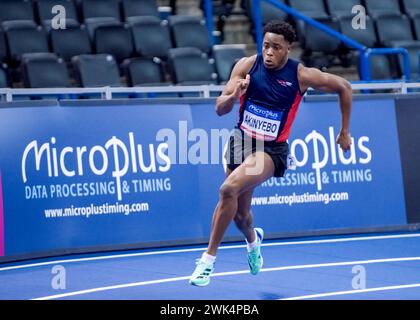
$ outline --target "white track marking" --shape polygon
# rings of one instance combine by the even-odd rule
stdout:
[[[100,256],[74,259],[67,259],[19,265],[4,267],[0,268],[0,271],[5,271],[12,270],[58,264],[67,263],[75,263],[80,262],[113,259],[135,257],[153,255],[180,253],[203,251],[207,247],[200,247],[202,248],[179,249],[136,253]],[[345,242],[362,241],[381,240],[407,238],[415,238],[420,237],[420,234],[414,234],[390,235],[384,236],[374,236],[356,237],[332,239],[316,240],[290,241],[261,244],[264,247],[281,246],[314,244],[335,243]],[[230,246],[221,246],[218,250],[234,249],[245,248],[247,245],[234,245]]]
[[[137,282],[118,285],[94,288],[60,294],[36,298],[32,300],[47,300],[56,299],[73,296],[104,291],[106,291],[131,287],[141,286],[164,283],[188,280],[191,276],[180,276],[182,277],[177,277],[146,281]],[[398,262],[405,261],[419,261],[420,257],[402,257],[398,258],[393,258],[369,260],[348,261],[331,263],[313,264],[304,265],[286,266],[271,268],[265,268],[260,270],[260,272],[268,272],[290,270],[305,269],[314,268],[331,267],[351,265]],[[212,277],[231,276],[231,275],[248,274],[250,270],[239,270],[241,271],[236,271],[217,273],[213,274]]]
[[[279,299],[280,300],[297,300],[310,299],[335,296],[341,295],[345,295],[356,294],[371,292],[385,291],[412,288],[420,287],[420,283],[415,283],[417,284],[400,285],[394,286],[380,287],[365,289],[342,291],[332,292],[319,294],[300,296],[293,297],[289,298]]]

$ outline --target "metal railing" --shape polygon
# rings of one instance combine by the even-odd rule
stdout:
[[[116,99],[116,95],[129,95],[142,94],[151,97],[155,95],[173,93],[178,94],[189,93],[193,93],[202,98],[210,98],[216,96],[211,94],[219,94],[224,90],[224,85],[211,85],[187,86],[170,86],[164,87],[160,86],[152,87],[110,87],[88,88],[53,88],[31,89],[18,89],[6,88],[0,89],[0,101],[5,102],[22,101],[22,97],[28,99],[43,97],[55,96],[57,100],[74,99],[78,99],[78,96],[97,97],[104,100],[109,100]],[[394,90],[395,93],[401,93],[405,94],[409,92],[409,89],[420,89],[420,82],[414,83],[409,83],[402,81],[393,81],[391,82],[353,82],[351,85],[353,90]],[[310,87],[309,91],[313,90]]]
[[[409,57],[407,49],[403,48],[370,48],[365,50],[360,56],[361,70],[361,77],[363,80],[370,81],[371,79],[370,61],[369,58],[372,55],[384,55],[401,54],[403,57],[403,68],[406,81],[411,78],[410,73],[410,64]]]

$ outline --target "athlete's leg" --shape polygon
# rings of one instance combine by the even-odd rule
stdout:
[[[246,191],[239,196],[238,201],[238,207],[236,215],[234,217],[234,221],[237,227],[244,235],[247,241],[250,243],[255,241],[255,233],[253,227],[253,217],[251,211],[251,202],[254,188],[250,188],[252,189]],[[234,171],[228,168],[226,170],[226,179]],[[212,231],[216,223],[214,222],[216,215],[213,216]],[[218,209],[219,203],[218,203],[215,210],[216,212]]]
[[[221,186],[219,194],[219,201],[214,212],[210,238],[207,253],[215,257],[218,247],[229,224],[238,212],[238,201],[241,195],[251,190],[269,178],[274,174],[274,164],[270,156],[263,152],[256,152],[246,158],[244,162],[229,175]],[[248,236],[252,241],[252,234]]]
[[[251,202],[254,188],[246,191],[239,196],[238,203],[238,207],[236,215],[234,217],[234,221],[237,227],[244,235],[248,243],[251,243],[255,241],[255,235],[253,223],[253,218],[251,210]]]

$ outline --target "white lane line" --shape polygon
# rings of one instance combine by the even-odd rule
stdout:
[[[352,265],[383,263],[407,261],[420,261],[420,256],[416,257],[409,257],[393,258],[369,260],[348,261],[331,263],[313,264],[304,265],[286,266],[271,268],[264,268],[259,271],[261,272],[268,272],[290,270],[304,269],[315,268],[330,267]],[[141,286],[164,283],[188,280],[191,276],[181,276],[183,277],[178,277],[130,283],[112,286],[100,287],[77,291],[60,294],[41,297],[33,299],[31,300],[48,300],[80,295],[97,292],[119,289],[131,287]],[[231,275],[248,274],[250,270],[241,270],[239,271],[234,271],[218,273],[214,273],[212,277],[230,276]]]
[[[206,247],[201,247],[199,248],[181,249],[157,251],[135,253],[129,254],[110,255],[85,258],[71,259],[67,259],[51,261],[36,263],[11,266],[0,268],[0,271],[5,271],[12,270],[58,264],[67,263],[75,263],[80,262],[113,259],[144,256],[179,253],[193,252],[206,250]],[[263,247],[279,246],[300,245],[315,244],[334,243],[347,242],[360,241],[383,240],[391,239],[412,238],[420,237],[419,233],[414,234],[391,235],[381,236],[376,236],[354,237],[333,239],[317,240],[290,241],[288,242],[278,242],[262,244]],[[230,246],[221,246],[219,250],[234,249],[245,248],[247,245],[234,245]]]
[[[326,297],[330,297],[334,296],[343,295],[357,294],[369,292],[385,291],[412,288],[420,287],[420,283],[416,283],[414,284],[400,285],[383,287],[379,287],[366,289],[362,289],[345,291],[341,291],[325,293],[320,294],[308,295],[292,297],[288,298],[280,299],[278,300],[297,300],[310,299]]]

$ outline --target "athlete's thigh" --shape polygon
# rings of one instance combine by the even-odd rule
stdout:
[[[246,158],[244,162],[233,171],[226,179],[224,183],[235,187],[239,195],[245,192],[253,189],[260,184],[269,178],[274,175],[274,164],[270,156],[266,153],[259,151],[257,151]]]

